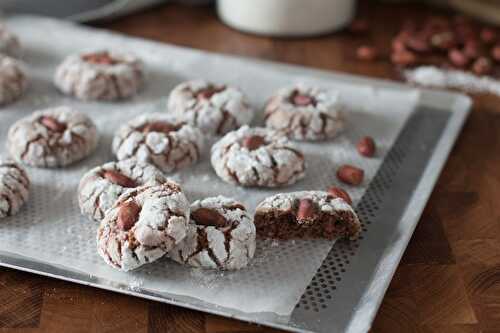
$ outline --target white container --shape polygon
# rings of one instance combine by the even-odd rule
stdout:
[[[280,36],[306,36],[317,35],[335,31],[350,23],[355,13],[356,0],[217,0],[217,8],[218,14],[222,21],[232,27],[247,32],[265,35]]]

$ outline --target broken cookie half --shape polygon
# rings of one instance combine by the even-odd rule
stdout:
[[[182,242],[169,252],[169,257],[178,262],[196,267],[231,270],[241,269],[246,266],[254,255],[256,243],[256,230],[251,216],[247,211],[243,204],[233,199],[222,196],[218,196],[196,201],[191,205],[191,220],[186,237]]]
[[[267,198],[257,206],[254,220],[258,236],[264,238],[290,239],[319,238],[333,239],[344,238],[353,240],[357,238],[361,229],[360,221],[351,206],[341,198],[335,198],[326,192],[320,191],[302,191],[277,194]]]
[[[149,185],[142,186],[125,192],[105,214],[97,233],[97,242],[98,252],[108,264],[123,271],[128,271],[158,259],[185,238],[189,219],[189,203],[178,185],[172,181],[167,181],[161,184],[153,186]]]

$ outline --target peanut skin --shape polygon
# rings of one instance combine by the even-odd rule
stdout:
[[[337,178],[341,181],[347,184],[356,186],[361,184],[364,178],[364,171],[361,169],[351,165],[342,165],[337,171]]]
[[[200,225],[209,226],[222,227],[226,225],[227,223],[226,219],[220,213],[215,210],[207,208],[200,208],[191,213],[191,217],[196,223]]]
[[[137,186],[137,184],[133,180],[126,176],[116,171],[111,170],[107,170],[103,173],[103,177],[115,184],[128,188],[133,188]]]
[[[138,204],[133,201],[129,201],[122,204],[121,205],[118,212],[117,224],[119,228],[125,231],[130,230],[134,226],[138,219],[139,213],[141,209]]]
[[[305,223],[312,222],[314,219],[315,215],[315,211],[314,204],[311,199],[301,199],[299,203],[299,204],[296,217],[298,221],[304,222]]]
[[[367,157],[372,157],[375,155],[376,147],[374,139],[368,136],[364,137],[359,141],[357,145],[357,149],[360,155]]]
[[[344,190],[338,187],[333,186],[328,189],[328,193],[334,198],[340,198],[342,199],[350,205],[352,205],[352,200],[349,194]]]
[[[264,137],[255,135],[253,136],[252,136],[245,138],[243,142],[243,146],[247,148],[251,151],[252,151],[259,148],[260,147],[265,144],[265,140]]]
[[[44,126],[52,131],[61,133],[65,131],[67,127],[66,124],[62,123],[58,121],[54,118],[49,116],[43,116],[40,120],[40,121]]]

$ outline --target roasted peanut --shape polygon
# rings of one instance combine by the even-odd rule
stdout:
[[[354,185],[359,185],[362,183],[364,176],[364,171],[361,169],[351,165],[342,165],[337,171],[337,178],[343,182],[347,184]]]

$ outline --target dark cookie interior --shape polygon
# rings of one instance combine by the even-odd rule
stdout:
[[[346,238],[355,238],[359,231],[359,226],[356,222],[356,217],[352,212],[346,211],[336,211],[332,213],[321,212],[316,203],[312,204],[316,206],[311,211],[311,215],[306,219],[300,219],[299,208],[300,200],[296,199],[293,208],[289,210],[272,209],[265,212],[261,212],[257,211],[254,220],[256,227],[258,236],[262,238],[291,239],[300,239],[323,238],[329,239]]]

